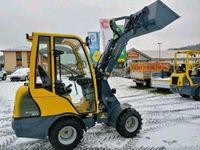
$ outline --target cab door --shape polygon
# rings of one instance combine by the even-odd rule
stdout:
[[[30,70],[30,80],[29,85],[30,93],[34,100],[37,104],[40,110],[42,116],[50,116],[63,114],[67,113],[78,114],[82,114],[94,112],[98,112],[97,100],[97,96],[96,83],[93,69],[89,60],[88,55],[81,41],[73,36],[62,35],[41,33],[34,33],[32,44],[32,48]]]
[[[30,76],[29,87],[30,93],[32,97],[38,106],[40,110],[40,116],[51,116],[63,114],[68,113],[78,114],[78,113],[75,107],[71,104],[69,99],[58,96],[55,92],[54,77],[54,73],[55,69],[53,68],[54,58],[54,53],[52,43],[53,43],[53,39],[51,35],[50,34],[46,34],[34,33],[33,35],[32,48],[31,58],[30,71]]]

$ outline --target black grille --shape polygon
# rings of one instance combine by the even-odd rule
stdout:
[[[13,77],[12,76],[11,81],[19,81],[20,79],[20,77]]]
[[[173,84],[177,85],[178,81],[178,77],[172,77],[172,84]]]

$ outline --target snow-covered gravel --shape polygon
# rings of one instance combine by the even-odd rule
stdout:
[[[117,96],[122,103],[125,102],[129,103],[138,111],[142,114],[143,122],[143,127],[140,133],[137,137],[130,139],[122,138],[113,128],[98,124],[86,132],[82,141],[76,149],[114,149],[118,150],[125,149],[142,149],[146,150],[163,149],[200,150],[200,102],[195,101],[191,98],[187,99],[181,97],[177,94],[171,94],[164,92],[157,92],[153,89],[140,89],[136,88],[134,83],[130,79],[126,79],[117,77],[111,77],[109,81],[112,87],[117,89]],[[25,150],[23,149],[34,150],[39,149],[46,150],[53,149],[47,140],[42,140],[21,138],[17,138],[11,128],[11,120],[13,106],[13,102],[17,88],[25,83],[23,82],[10,82],[8,78],[6,81],[0,81],[0,149],[5,150],[5,149],[12,150]]]

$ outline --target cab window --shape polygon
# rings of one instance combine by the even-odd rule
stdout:
[[[35,88],[43,88],[47,90],[52,91],[51,73],[51,54],[50,41],[50,37],[42,36],[41,35],[38,39],[38,45],[36,66],[35,70],[36,68]]]
[[[92,76],[91,76],[89,64],[87,59],[83,48],[79,40],[75,39],[56,37],[54,40],[55,72],[55,81],[56,83],[55,88],[56,94],[67,97],[69,98],[79,112],[91,112],[95,111],[95,100],[93,82]]]

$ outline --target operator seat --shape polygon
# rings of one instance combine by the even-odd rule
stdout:
[[[41,65],[39,65],[37,66],[39,74],[39,75],[42,81],[42,86],[49,88],[51,88],[51,81],[49,77]]]

